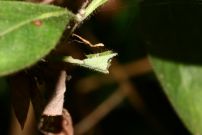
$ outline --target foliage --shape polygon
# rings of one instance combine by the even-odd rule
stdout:
[[[106,52],[94,54],[88,55],[86,56],[87,58],[83,60],[80,60],[72,58],[71,56],[69,57],[64,58],[64,61],[82,66],[97,71],[104,73],[109,73],[108,69],[110,65],[111,60],[115,55],[116,57],[117,53],[113,53],[112,51],[106,51]]]
[[[63,32],[67,23],[68,23],[73,16],[71,12],[61,8],[53,6],[45,5],[34,4],[30,3],[10,1],[0,1],[0,32],[0,75],[10,74],[24,68],[34,64],[35,63],[50,52],[55,46]]]
[[[164,90],[177,113],[186,126],[193,134],[200,135],[202,134],[202,105],[201,107],[202,99],[201,100],[202,92],[201,90],[202,86],[202,78],[201,57],[202,59],[201,50],[201,19],[200,17],[202,12],[201,8],[201,4],[194,1],[190,1],[190,3],[185,2],[181,1],[177,1],[173,2],[169,1],[161,4],[163,5],[158,5],[158,2],[148,3],[150,2],[145,2],[142,6],[146,8],[143,12],[143,17],[144,35],[146,38],[148,51],[149,51],[151,63],[158,78],[161,83]]]
[[[28,3],[23,2],[7,1],[0,1],[0,6],[2,7],[0,10],[1,14],[0,15],[0,45],[1,43],[0,50],[0,75],[4,75],[12,73],[30,66],[37,62],[49,53],[56,45],[62,35],[63,32],[70,21],[76,18],[74,14],[64,8],[49,5]],[[84,20],[84,19],[98,7],[107,1],[100,0],[94,0],[87,6],[85,14],[80,21]],[[18,13],[17,15],[13,13]]]
[[[12,76],[9,81],[11,85],[13,106],[15,114],[22,128],[24,128],[25,123],[30,105],[30,99],[36,112],[40,112],[35,116],[41,115],[43,109],[41,108],[45,102],[40,102],[40,98],[41,94],[38,90],[37,81],[32,78],[38,79],[36,74],[32,74],[25,72],[23,72],[22,69],[26,69],[32,72],[32,66],[41,61],[45,61],[47,55],[54,49],[61,38],[65,30],[69,30],[70,35],[74,32],[75,28],[98,7],[105,3],[107,0],[94,0],[89,3],[85,3],[76,15],[66,9],[61,7],[49,5],[41,4],[37,4],[25,2],[9,1],[0,1],[0,66],[0,76],[11,74],[21,71],[21,72]],[[87,55],[88,58],[80,61],[84,61],[78,65],[94,69],[101,72],[108,73],[108,68],[110,64],[111,58],[118,54],[109,51],[101,54]],[[65,86],[66,74],[67,73],[63,72],[63,81],[61,84],[64,88],[59,87],[59,90],[66,90]],[[64,115],[64,120],[72,121],[67,112],[63,114],[58,113],[53,115]],[[63,95],[65,91],[59,92],[62,96],[58,99],[62,101],[62,102],[55,101],[60,104],[59,106],[63,107],[63,101],[64,96]],[[42,122],[42,128],[46,127],[47,130],[52,129],[50,125],[44,125]],[[68,62],[72,63],[72,61],[64,61],[64,59],[59,59],[59,61],[64,62]],[[68,125],[70,126],[69,132],[73,132],[72,125]],[[50,103],[54,102],[54,98],[51,98]],[[47,116],[51,115],[52,112],[47,111],[48,112]],[[71,36],[67,35],[66,40]],[[56,73],[53,78],[57,78]],[[70,22],[75,23],[71,26]],[[50,109],[45,108],[44,113],[45,111]],[[57,85],[57,80],[54,84]],[[52,109],[56,106],[51,106]],[[45,133],[46,135],[46,131],[41,131]],[[64,126],[64,130],[66,130]]]
[[[196,3],[171,2],[159,3],[146,2],[140,13],[143,13],[143,33],[147,46],[151,63],[156,74],[169,99],[179,116],[191,132],[198,135],[202,135],[202,109],[201,105],[202,101],[200,97],[202,96],[201,85],[201,50],[200,30],[201,22],[200,17],[201,7]],[[92,12],[108,0],[92,0],[91,2],[83,5],[77,13],[73,13],[65,8],[51,5],[28,3],[29,2],[6,1],[0,1],[0,76],[8,75],[24,70],[22,69],[30,70],[35,72],[36,65],[41,62],[46,61],[46,56],[51,54],[50,52],[55,49],[62,37],[69,41],[70,36],[77,26],[81,24]],[[16,116],[23,128],[27,115],[30,101],[34,104],[40,100],[33,100],[33,90],[37,90],[33,86],[33,81],[27,73],[24,72],[19,74],[12,76],[11,81],[12,99]],[[130,27],[130,18],[135,19],[130,14],[133,9],[137,13],[136,0],[135,3],[135,7],[124,9],[127,14],[117,15],[116,24],[118,24],[118,18],[122,18],[118,25],[112,24],[115,29],[112,34],[107,33],[103,35],[110,38],[121,37],[111,41],[111,44],[115,44],[118,51],[123,52],[124,48],[130,48],[126,51],[127,55],[120,55],[124,61],[126,57],[133,58],[137,54],[142,55],[141,49],[137,51],[140,47],[138,45],[131,47],[131,43],[139,42],[137,37],[133,38],[134,31],[134,27],[128,31],[123,31],[126,27]],[[57,61],[71,63],[101,72],[108,73],[108,68],[112,58],[118,54],[110,51],[87,55],[82,59],[75,58],[71,56],[56,57]],[[1,78],[0,82],[3,87],[6,83],[5,78]],[[50,77],[46,75],[43,79],[50,83]],[[124,42],[122,37],[128,37]],[[19,86],[23,81],[25,84]],[[37,70],[37,74],[42,73]],[[70,25],[74,22],[74,26]],[[112,37],[106,35],[114,35]],[[35,106],[35,111],[38,111]],[[31,74],[38,79],[35,75]],[[29,91],[25,90],[32,89]]]

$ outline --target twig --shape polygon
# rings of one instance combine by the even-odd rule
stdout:
[[[126,96],[136,110],[147,120],[150,125],[154,127],[160,134],[164,133],[169,134],[169,132],[162,127],[156,119],[147,112],[148,111],[146,106],[139,93],[136,89],[130,82],[128,79],[129,75],[127,73],[120,64],[119,65],[117,61],[116,65],[115,62],[111,68],[111,74],[114,80],[115,80],[120,83],[120,85],[119,89],[108,98],[99,106],[91,113],[79,123],[75,126],[75,131],[77,134],[75,135],[80,135],[85,133],[88,131],[111,111],[123,101],[123,100]],[[149,68],[145,71],[151,71],[151,68]],[[143,71],[141,70],[140,70],[141,72]]]
[[[55,92],[52,98],[48,104],[46,106],[43,112],[43,115],[51,116],[62,115],[63,107],[64,98],[64,94],[66,90],[66,78],[67,74],[66,76],[66,71],[62,70],[60,73],[58,81],[55,88]]]
[[[43,0],[39,3],[45,4],[49,4],[54,2],[56,0]]]
[[[83,42],[80,43],[83,43],[91,47],[102,47],[105,45],[102,43],[92,44],[91,42],[76,34],[72,34],[72,36],[76,37]],[[80,42],[80,41],[79,40],[79,42]]]
[[[83,23],[83,19],[84,20],[88,17],[89,17],[90,14],[92,14],[92,12],[96,10],[98,7],[102,5],[106,2],[108,1],[106,0],[90,0],[92,1],[87,0],[82,4],[81,8],[80,8],[75,16],[75,23],[72,28],[70,32],[71,35],[82,21]]]
[[[88,4],[89,4],[89,0],[86,0],[82,5],[80,9],[79,9],[77,14],[76,15],[76,21],[80,23],[81,22],[82,22],[85,16],[85,10]]]
[[[112,110],[118,105],[122,102],[125,97],[125,94],[123,94],[122,90],[116,90],[113,94],[102,103],[91,113],[85,118],[75,126],[75,134],[78,135],[83,135],[85,133],[94,126],[102,119]]]
[[[39,124],[39,128],[41,132],[45,135],[73,135],[73,129],[71,117],[67,110],[63,109],[64,98],[64,94],[66,90],[66,80],[67,74],[66,76],[66,71],[62,70],[63,71],[60,71],[58,79],[56,83],[56,85],[54,93],[51,99],[44,109],[41,121]]]
[[[140,97],[139,94],[136,89],[132,86],[128,80],[128,75],[125,71],[122,66],[117,63],[115,64],[114,62],[114,65],[110,68],[112,69],[111,72],[113,79],[119,82],[120,84],[120,85],[119,89],[115,91],[112,95],[100,104],[96,109],[80,122],[75,126],[75,129],[76,135],[81,135],[85,133],[91,129],[94,126],[110,112],[116,107],[127,97],[131,94],[131,91],[133,91],[132,95],[133,94],[135,95],[135,99],[133,99],[133,103],[134,103],[136,109],[142,113],[145,111],[145,106],[143,101]]]
[[[98,88],[102,85],[106,84],[115,83],[115,78],[111,77],[113,76],[106,75],[102,75],[98,74],[100,75],[92,75],[84,78],[78,81],[76,87],[79,91],[79,92],[86,93],[93,91],[91,90],[96,90]],[[146,58],[143,58],[134,62],[129,63],[122,65],[123,70],[127,73],[129,77],[135,77],[146,74],[152,72],[152,68],[150,64],[149,63],[148,58],[144,57]]]

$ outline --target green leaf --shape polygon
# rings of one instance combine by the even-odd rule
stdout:
[[[87,58],[83,60],[75,59],[70,56],[65,58],[64,61],[71,63],[76,64],[80,66],[84,67],[97,71],[104,73],[109,73],[108,69],[110,65],[111,59],[116,56],[117,56],[117,53],[113,53],[112,51],[106,51],[106,52],[94,54],[88,55],[86,55]]]
[[[85,11],[85,17],[84,18],[88,17],[90,14],[100,6],[104,4],[104,3],[108,1],[106,0],[92,0],[92,1],[88,6]]]
[[[61,36],[64,30],[67,23],[72,19],[73,15],[72,13],[63,8],[58,7],[49,5],[37,4],[21,2],[7,1],[0,1],[0,61],[0,75],[4,75],[15,72],[24,68],[32,65],[50,52],[54,48]]]
[[[189,64],[182,64],[180,63],[154,57],[152,57],[151,60],[155,71],[168,97],[178,114],[184,122],[187,127],[193,134],[198,135],[202,135],[202,103],[202,67],[200,66],[193,65]]]
[[[202,135],[202,68],[202,56],[201,49],[202,51],[201,28],[201,20],[202,8],[201,4],[197,3],[193,1],[188,4],[180,1],[173,1],[164,5],[159,6],[158,3],[152,3],[156,6],[148,6],[149,3],[145,3],[141,10],[142,14],[142,19],[141,24],[144,32],[145,41],[147,44],[147,48],[152,58],[151,57],[152,64],[157,75],[168,97],[175,109],[179,116],[182,120],[186,126],[192,133],[194,135]]]

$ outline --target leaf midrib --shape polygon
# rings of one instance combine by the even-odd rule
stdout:
[[[9,33],[16,30],[25,25],[29,23],[30,23],[35,20],[39,20],[48,19],[48,18],[60,16],[68,13],[66,9],[60,11],[50,12],[44,13],[37,17],[33,18],[30,19],[30,18],[19,23],[14,26],[9,28],[4,31],[0,32],[0,37],[4,36]]]

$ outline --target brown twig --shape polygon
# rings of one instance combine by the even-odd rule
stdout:
[[[100,75],[95,74],[97,75],[92,75],[84,78],[78,81],[76,87],[79,91],[79,92],[83,93],[87,93],[93,91],[91,90],[95,90],[101,86],[105,84],[115,83],[115,78],[109,75],[104,75],[98,74]],[[127,73],[129,77],[134,77],[146,74],[150,72],[152,72],[152,68],[149,62],[148,58],[144,57],[146,58],[143,58],[134,62],[129,63],[122,65],[123,70]]]
[[[71,35],[73,33],[83,20],[83,17],[85,13],[85,9],[89,3],[89,0],[86,0],[81,6],[81,8],[80,8],[75,16],[76,16],[74,22],[74,23],[71,28],[69,35]]]
[[[76,135],[81,135],[85,133],[91,129],[110,112],[118,106],[125,98],[130,97],[129,100],[132,100],[134,107],[138,110],[139,110],[140,113],[145,114],[145,107],[144,103],[140,97],[138,92],[137,91],[130,83],[127,78],[128,78],[129,74],[128,75],[127,70],[124,70],[123,66],[115,62],[111,68],[111,75],[113,76],[110,76],[113,81],[117,81],[120,83],[120,87],[106,99],[92,112],[80,122],[75,126],[75,131]],[[143,65],[148,62],[147,59],[143,59],[139,61],[136,63],[132,66],[138,69]],[[139,74],[146,73],[149,71],[151,71],[150,65],[149,64],[145,64],[149,67],[140,71],[142,72]],[[107,83],[109,81],[108,79]],[[100,78],[99,81],[100,83]],[[131,98],[132,95],[132,99]]]
[[[72,34],[72,36],[76,37],[80,40],[81,40],[83,44],[84,42],[84,44],[89,46],[92,47],[103,47],[105,45],[102,43],[92,44],[91,42],[76,34]]]
[[[92,112],[80,122],[75,126],[75,135],[82,135],[92,128],[93,127],[102,119],[118,105],[122,102],[125,96],[122,91],[123,90],[117,90],[112,94]]]
[[[40,2],[43,4],[49,4],[54,2],[54,0],[44,0]]]
[[[99,106],[91,113],[85,118],[75,126],[75,132],[79,135],[86,133],[88,131],[94,126],[111,111],[117,106],[119,105],[124,98],[127,98],[136,110],[137,111],[147,120],[150,125],[154,127],[160,134],[165,133],[163,134],[168,133],[169,135],[169,132],[165,131],[164,127],[162,127],[156,119],[147,112],[147,108],[139,93],[136,89],[130,82],[128,78],[130,76],[127,72],[127,70],[124,70],[123,66],[121,66],[117,61],[112,65],[111,70],[111,74],[113,78],[113,80],[116,80],[120,85],[119,89],[117,90]],[[140,74],[144,73],[144,71],[149,72],[147,71],[151,71],[150,65],[146,62],[146,66],[150,66],[144,70],[140,70]],[[139,75],[139,73],[135,73],[135,75]],[[142,62],[141,62],[137,65],[142,64]]]

